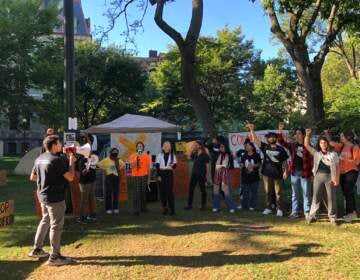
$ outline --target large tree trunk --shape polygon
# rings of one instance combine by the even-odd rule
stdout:
[[[196,115],[205,133],[214,136],[216,132],[212,114],[209,108],[208,104],[201,94],[199,87],[196,80],[195,67],[194,58],[190,55],[182,54],[181,73],[182,82],[184,95],[189,99],[194,109]]]
[[[302,65],[297,65],[297,74],[301,84],[305,90],[306,94],[307,110],[307,114],[311,120],[312,124],[317,125],[322,124],[325,118],[323,97],[323,93],[321,79],[321,73],[319,69],[316,69]]]
[[[313,125],[320,126],[324,123],[325,117],[324,107],[323,92],[321,78],[321,74],[322,62],[316,64],[310,63],[309,56],[307,51],[307,47],[303,45],[295,45],[294,48],[289,51],[294,62],[296,69],[297,75],[299,79],[301,85],[304,89],[306,93],[307,114],[310,120]]]

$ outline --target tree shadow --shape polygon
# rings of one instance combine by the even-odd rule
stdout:
[[[114,266],[115,265],[124,266],[143,265],[166,266],[173,266],[191,268],[218,267],[226,265],[236,265],[255,264],[278,263],[285,262],[294,258],[306,257],[309,258],[328,255],[326,253],[316,252],[311,252],[311,249],[320,247],[320,245],[315,243],[303,243],[301,244],[294,244],[289,247],[270,254],[233,255],[231,251],[225,251],[205,252],[198,256],[178,256],[156,255],[130,256],[109,256],[85,257],[75,258],[79,262],[74,265]]]
[[[31,273],[38,267],[42,264],[42,261],[32,260],[0,260],[0,271],[1,279],[11,280],[15,280],[26,279],[29,274]]]

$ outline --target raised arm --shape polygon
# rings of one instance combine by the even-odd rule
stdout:
[[[258,137],[255,132],[255,125],[251,123],[250,123],[245,126],[249,129],[250,135],[250,140],[254,143],[259,147],[261,146],[261,141]]]
[[[316,151],[315,150],[311,145],[310,140],[310,138],[312,131],[309,127],[307,130],[306,128],[306,133],[304,141],[304,145],[307,150],[308,150],[311,155],[314,155]]]
[[[293,149],[291,144],[288,140],[289,139],[285,139],[284,130],[283,132],[284,128],[284,124],[283,123],[279,123],[278,128],[278,140],[279,144],[283,146],[289,150]]]

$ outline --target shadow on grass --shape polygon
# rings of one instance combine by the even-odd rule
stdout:
[[[21,260],[5,260],[7,261],[0,260],[0,278],[5,280],[17,280],[26,279],[29,274],[33,272],[36,268],[42,264],[42,262],[41,261]]]
[[[311,249],[320,247],[320,245],[315,243],[305,243],[301,244],[294,244],[289,248],[283,249],[271,254],[232,255],[232,252],[228,251],[224,251],[206,252],[199,256],[177,256],[155,255],[133,256],[110,256],[88,257],[77,258],[78,263],[74,265],[115,266],[113,265],[125,266],[144,265],[165,266],[172,266],[192,268],[217,267],[227,265],[243,265],[252,263],[253,264],[278,263],[285,262],[294,258],[305,257],[309,258],[314,257],[318,257],[327,255],[326,253],[316,252],[311,252]]]

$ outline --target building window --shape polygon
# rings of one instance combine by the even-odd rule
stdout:
[[[11,155],[16,155],[17,153],[17,147],[16,143],[12,142],[9,142],[8,145],[8,154]]]

